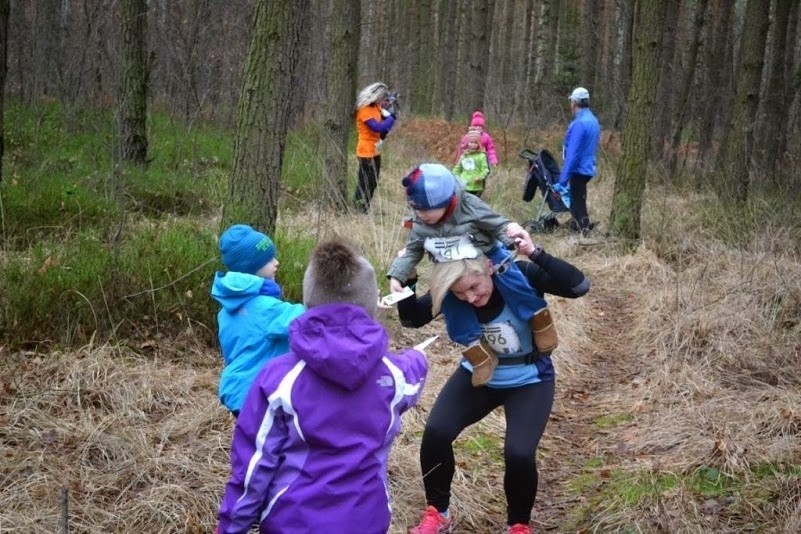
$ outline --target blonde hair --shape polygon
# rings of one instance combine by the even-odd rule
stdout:
[[[376,82],[367,86],[361,90],[357,98],[356,105],[357,109],[377,102],[384,99],[388,95],[389,89],[386,84],[380,82]]]
[[[429,286],[432,299],[432,317],[440,313],[442,303],[446,294],[457,281],[464,276],[469,275],[490,275],[487,265],[488,261],[487,257],[481,254],[476,258],[434,263],[431,272]]]

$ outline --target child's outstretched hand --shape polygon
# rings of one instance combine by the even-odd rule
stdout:
[[[403,290],[403,286],[400,281],[394,278],[390,278],[390,288],[391,292],[396,293],[402,292]]]

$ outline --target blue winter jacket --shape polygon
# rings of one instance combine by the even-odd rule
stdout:
[[[559,183],[563,185],[567,184],[571,175],[576,174],[592,177],[596,175],[596,153],[601,131],[599,122],[589,108],[579,108],[576,113],[573,120],[568,127],[565,137],[563,149],[563,165],[559,179]]]
[[[253,380],[267,361],[289,351],[288,336],[290,323],[304,312],[304,305],[291,303],[281,300],[279,287],[274,281],[253,275],[235,272],[216,272],[211,291],[213,297],[223,307],[218,314],[218,335],[224,361],[224,365],[219,384],[219,399],[231,412],[239,413]]]

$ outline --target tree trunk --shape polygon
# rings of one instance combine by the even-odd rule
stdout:
[[[669,176],[675,176],[677,163],[677,151],[680,143],[687,114],[689,94],[694,80],[698,59],[698,52],[700,47],[702,32],[708,4],[707,0],[699,0],[696,9],[693,27],[693,33],[689,40],[690,46],[687,57],[687,69],[683,76],[676,99],[672,124],[673,130],[667,164],[669,171]]]
[[[569,0],[563,0],[560,9],[560,27],[558,41],[557,69],[558,81],[557,92],[564,100],[564,95],[569,94],[572,88],[583,82],[581,78],[582,54],[585,49],[582,32],[582,8],[580,4]]]
[[[549,102],[554,95],[556,84],[556,74],[555,70],[559,24],[559,0],[543,0],[541,12],[541,24],[540,41],[538,45],[538,55],[540,62],[536,77],[535,91],[542,103]],[[539,111],[540,120],[548,119],[558,116],[558,112],[550,113],[545,113],[544,104]]]
[[[598,60],[601,49],[599,45],[600,0],[585,0],[584,5],[582,34],[579,46],[581,58],[581,71],[579,79],[579,84],[594,92],[597,89],[596,84],[596,69]]]
[[[436,96],[434,104],[435,113],[438,113],[448,119],[450,118],[449,114],[453,112],[452,103],[454,97],[456,68],[455,56],[457,52],[456,45],[456,36],[458,21],[458,17],[450,16],[457,0],[438,0],[437,5],[438,14],[437,15],[439,35],[438,55],[436,59],[437,63],[437,73]],[[445,54],[446,49],[451,54]],[[449,107],[448,101],[452,102]]]
[[[60,0],[41,0],[33,4],[33,9],[35,13],[34,54],[34,96],[46,95],[55,98],[60,97],[60,84],[62,56],[63,51],[59,50],[61,27],[59,19],[60,7]]]
[[[632,82],[627,101],[628,110],[626,117],[623,137],[622,154],[617,171],[610,220],[610,233],[615,236],[632,240],[638,239],[640,235],[640,214],[646,182],[651,120],[659,72],[658,64],[664,17],[664,3],[660,0],[636,0],[635,6],[634,44]]]
[[[755,157],[766,178],[776,183],[774,179],[777,168],[777,161],[782,155],[778,152],[786,126],[787,111],[791,100],[791,95],[786,84],[787,74],[784,70],[787,44],[787,31],[792,5],[798,0],[776,0],[772,28],[772,47],[768,56],[770,62],[766,74],[767,86],[764,92],[764,99],[761,105],[763,111],[759,116],[757,127],[757,150]]]
[[[675,61],[678,27],[680,23],[678,22],[681,0],[672,0],[665,3],[665,14],[664,29],[661,39],[659,85],[657,89],[656,101],[660,104],[655,107],[652,126],[652,133],[651,154],[660,160],[664,155],[664,146],[670,130],[669,121],[673,104],[672,98],[675,93],[676,74],[675,69]]]
[[[4,99],[7,70],[8,46],[9,0],[0,0],[0,184],[3,180],[3,169],[5,141],[4,118]]]
[[[632,80],[632,53],[634,10],[634,0],[623,0],[621,4],[620,18],[621,48],[618,81],[618,91],[616,92],[618,105],[615,115],[615,121],[613,125],[613,130],[619,130],[621,126],[626,119],[626,107],[625,102],[628,97]]]
[[[531,127],[538,116],[535,110],[538,101],[538,97],[534,83],[537,66],[537,57],[536,50],[539,32],[539,19],[538,14],[540,9],[538,0],[526,1],[523,28],[524,33],[522,50],[524,55],[524,69],[522,75],[518,72],[516,83],[516,91],[518,102],[518,113],[527,127]]]
[[[326,112],[324,122],[324,162],[323,171],[325,191],[324,197],[329,205],[345,210],[348,196],[347,171],[347,155],[348,135],[353,122],[354,103],[356,90],[358,55],[360,39],[360,0],[334,0],[330,25],[331,38],[330,57],[327,68]]]
[[[799,0],[793,0],[790,12],[788,18],[790,22],[787,31],[785,62],[784,70],[785,74],[785,85],[788,97],[787,106],[789,112],[782,116],[783,126],[780,131],[780,136],[777,143],[776,153],[781,161],[785,160],[787,149],[787,140],[789,135],[791,111],[795,93],[795,88],[798,82],[796,77],[795,66],[797,23],[800,3]]]
[[[148,139],[146,130],[147,114],[147,83],[149,75],[145,52],[145,37],[147,30],[147,0],[122,0],[121,5],[122,44],[121,49],[121,76],[119,110],[120,116],[120,153],[122,160],[144,166],[147,162]]]
[[[489,59],[490,31],[492,27],[492,14],[493,10],[489,9],[488,0],[477,0],[471,3],[473,12],[471,28],[471,54],[468,59],[470,82],[470,92],[468,96],[468,107],[472,110],[483,109]]]
[[[601,17],[603,32],[601,37],[602,41],[595,81],[595,102],[600,102],[606,110],[611,111],[611,107],[608,103],[613,102],[614,96],[613,83],[615,70],[614,66],[617,59],[616,54],[618,35],[617,29],[615,0],[603,0]]]
[[[292,94],[292,79],[297,66],[298,50],[308,9],[308,0],[257,0],[254,7],[251,41],[246,61],[237,117],[237,128],[234,146],[233,168],[229,180],[229,191],[223,217],[223,228],[234,222],[247,223],[262,231],[274,233],[277,216],[282,166]]]
[[[409,78],[411,83],[410,87],[412,92],[410,102],[416,114],[426,114],[431,112],[431,95],[433,75],[430,65],[433,41],[433,33],[434,27],[432,21],[430,0],[423,0],[415,2],[416,20],[412,21],[417,37],[410,45],[413,50],[411,55],[414,61],[410,69],[412,74]],[[417,75],[422,72],[426,72],[426,75]]]
[[[700,113],[699,145],[697,162],[706,170],[710,167],[709,163],[713,160],[712,151],[716,122],[721,112],[721,105],[723,89],[722,85],[723,73],[727,51],[729,45],[728,32],[734,9],[734,0],[713,0],[712,5],[713,9],[709,10],[714,22],[708,26],[704,57],[704,71],[706,75],[701,91],[702,101],[699,109]]]
[[[748,0],[745,15],[746,22],[740,45],[734,108],[723,142],[721,156],[721,167],[725,172],[719,183],[719,190],[725,198],[745,203],[748,195],[751,165],[754,143],[754,124],[758,107],[767,34],[769,23],[769,7],[761,0]]]

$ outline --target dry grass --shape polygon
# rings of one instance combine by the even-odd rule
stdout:
[[[545,248],[583,268],[594,284],[591,294],[580,300],[550,299],[560,331],[558,399],[540,451],[540,492],[533,516],[538,527],[554,531],[797,532],[801,523],[801,370],[798,363],[801,344],[801,262],[797,245],[788,247],[788,228],[763,228],[735,249],[705,232],[701,216],[705,199],[652,188],[644,214],[645,240],[632,254],[605,238],[591,247],[562,233],[542,237]],[[233,422],[215,398],[220,358],[214,349],[199,347],[186,340],[172,341],[153,356],[144,357],[112,347],[89,347],[71,354],[2,354],[0,429],[3,460],[0,476],[0,532],[58,532],[62,510],[59,492],[68,488],[71,532],[210,532],[228,470],[228,446]],[[322,237],[336,232],[360,241],[381,272],[406,238],[400,224],[406,210],[398,180],[413,164],[422,161],[427,147],[445,159],[449,136],[460,136],[461,128],[437,123],[430,138],[423,137],[424,124],[412,122],[395,134],[372,213],[345,218],[315,209],[298,216],[282,214],[281,223]],[[461,532],[496,532],[504,522],[501,453],[503,414],[495,413],[459,437],[453,507]],[[394,516],[393,533],[400,533],[416,522],[424,501],[418,463],[420,435],[435,395],[458,361],[458,348],[443,340],[431,352],[431,376],[420,406],[406,416],[390,464]],[[509,161],[494,173],[487,199],[501,211],[519,222],[531,217],[532,205],[521,202],[523,162]],[[655,495],[613,492],[615,477],[623,476],[623,487],[672,474],[681,479],[715,468],[731,491],[705,495],[682,483]],[[611,200],[613,171],[603,159],[602,178],[590,185],[590,209],[604,224]],[[421,330],[400,329],[392,311],[383,316],[397,346],[407,346],[444,329],[439,320]]]

